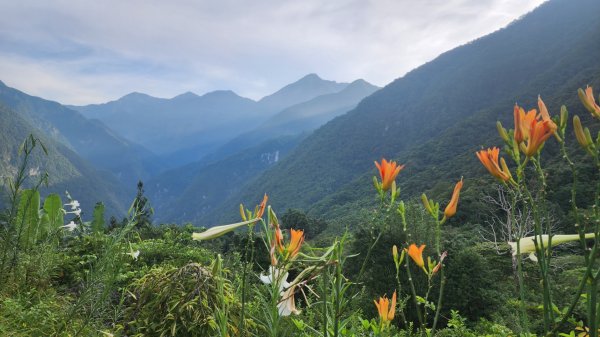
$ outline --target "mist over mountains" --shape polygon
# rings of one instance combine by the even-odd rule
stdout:
[[[71,150],[70,160],[64,160],[67,167],[75,161],[87,164],[95,173],[88,172],[89,181],[101,181],[95,174],[121,185],[110,193],[88,193],[88,198],[113,200],[115,204],[111,209],[117,210],[116,204],[123,203],[134,195],[137,180],[145,181],[148,195],[159,205],[158,210],[173,209],[168,201],[182,205],[181,199],[190,200],[189,195],[211,200],[201,213],[195,212],[193,197],[187,211],[180,208],[178,214],[202,214],[233,194],[246,182],[276,163],[312,131],[332,118],[351,109],[362,99],[379,89],[363,80],[347,83],[324,80],[315,74],[310,74],[257,101],[241,97],[229,90],[212,91],[201,96],[188,92],[169,99],[157,98],[141,93],[132,93],[107,103],[84,106],[66,106],[26,94],[0,83],[0,102],[6,106],[5,119],[23,118],[30,133],[39,134],[47,141]],[[228,167],[246,167],[236,180],[224,179]],[[13,133],[5,143],[17,148],[27,132]],[[4,157],[3,172],[14,166],[16,158],[12,155]],[[191,218],[177,216],[173,218],[158,216],[166,221],[183,221]],[[208,181],[205,176],[208,172],[215,172]],[[214,184],[226,180],[235,184]],[[92,189],[86,182],[86,190]]]

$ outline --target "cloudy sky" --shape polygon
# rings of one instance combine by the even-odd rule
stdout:
[[[318,73],[322,78],[348,82],[360,77],[381,87],[443,52],[499,29],[541,4],[544,0],[306,0],[299,1],[268,0],[178,0],[170,1],[148,0],[68,0],[21,0],[17,1],[0,1],[0,80],[8,85],[34,95],[69,104],[89,104],[113,100],[133,91],[143,92],[159,97],[171,97],[189,90],[199,94],[218,89],[231,89],[243,96],[258,99],[309,73]]]

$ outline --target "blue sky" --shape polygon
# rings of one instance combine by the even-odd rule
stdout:
[[[381,87],[443,52],[499,29],[541,4],[544,0],[381,0],[361,1],[355,0],[251,1],[229,0],[214,1],[194,0],[70,1],[62,0],[48,1],[0,1],[0,79],[8,85],[34,95],[68,104],[85,104],[105,102],[135,91],[159,97],[171,97],[189,90],[199,94],[220,89],[230,89],[243,96],[258,99],[309,73],[318,73],[322,78],[345,82],[361,78]]]

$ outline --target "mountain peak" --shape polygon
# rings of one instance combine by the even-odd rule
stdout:
[[[375,91],[381,88],[370,83],[363,79],[357,79],[346,86],[341,92],[347,93],[349,94],[353,93],[357,93],[365,91]]]
[[[144,100],[150,98],[155,98],[147,94],[138,92],[132,92],[118,99],[118,101],[135,101]]]
[[[306,75],[296,82],[307,81],[313,81],[317,80],[319,81],[323,81],[323,80],[318,74],[314,73],[310,73]]]
[[[216,90],[207,93],[202,96],[203,97],[241,97],[231,90]]]
[[[363,79],[358,79],[350,83],[350,85],[365,84],[373,85],[367,81]]]
[[[190,91],[187,91],[187,92],[180,94],[172,98],[172,99],[176,100],[177,99],[191,99],[200,97],[196,94]]]
[[[371,87],[378,87],[374,85],[363,79],[357,79],[349,84],[347,87],[362,87],[366,86]]]
[[[348,84],[346,83],[339,83],[335,81],[325,80],[314,73],[311,73],[294,82],[285,86],[273,94],[264,97],[259,101],[263,106],[264,108],[270,111],[277,111],[296,104],[307,101],[321,95],[339,92],[345,88]]]

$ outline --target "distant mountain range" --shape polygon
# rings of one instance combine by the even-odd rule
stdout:
[[[210,92],[201,96],[188,92],[170,99],[158,98],[138,93],[131,93],[113,102],[83,106],[69,106],[89,118],[98,119],[128,140],[142,145],[162,157],[161,161],[169,167],[175,167],[200,160],[204,155],[218,150],[218,148],[243,132],[253,130],[274,115],[293,105],[308,101],[318,96],[339,92],[349,84],[325,80],[314,74],[310,74],[297,81],[258,101],[239,96],[231,91],[225,90]]]
[[[229,155],[253,145],[257,145],[266,140],[281,136],[297,135],[302,132],[311,132],[334,118],[353,109],[362,99],[380,89],[363,80],[357,80],[345,86],[340,91],[317,96],[307,101],[289,106],[273,116],[254,129],[243,133],[228,142],[205,159],[213,159],[217,156],[222,157]],[[315,80],[313,74],[311,81]]]
[[[4,128],[14,123],[27,125],[18,129],[28,132],[8,133],[12,136],[3,143],[7,149],[15,149],[28,133],[34,133],[65,156],[56,159],[65,170],[51,170],[57,183],[73,181],[74,177],[80,177],[78,189],[87,191],[85,200],[107,200],[112,211],[121,212],[134,194],[137,180],[147,181],[147,192],[168,217],[159,217],[164,220],[177,221],[190,220],[211,210],[262,172],[276,163],[313,130],[338,115],[350,110],[363,98],[378,89],[361,79],[350,84],[324,80],[315,74],[310,74],[257,102],[237,95],[231,91],[214,91],[201,96],[188,92],[169,99],[156,98],[142,93],[132,93],[112,102],[81,107],[64,105],[29,95],[0,83],[0,102],[4,107]],[[6,154],[0,163],[0,173],[10,173],[15,164],[15,156]],[[184,205],[188,208],[179,212],[169,212],[173,203]],[[246,169],[237,172],[229,170],[235,165]],[[240,134],[254,132],[251,139]],[[237,179],[228,179],[227,174],[235,174]],[[42,166],[54,164],[47,161],[41,161]],[[54,185],[71,190],[73,186]],[[194,208],[201,203],[200,212]],[[106,182],[102,189],[97,185]],[[215,184],[226,180],[227,184]]]
[[[124,137],[132,141],[137,142],[159,154],[171,153],[185,147],[202,145],[205,151],[209,151],[220,143],[230,139],[232,131],[222,132],[230,124],[232,130],[238,129],[248,122],[256,118],[261,118],[259,112],[255,108],[255,102],[239,96],[231,91],[214,91],[201,96],[189,92],[170,99],[161,99],[137,93],[132,93],[112,102],[82,107],[73,107],[89,118],[98,119]]]
[[[324,85],[328,90],[343,88],[338,92],[323,94],[301,103],[295,104],[279,112],[251,131],[243,133],[219,148],[199,161],[166,171],[147,182],[147,190],[150,198],[156,202],[156,209],[160,220],[181,222],[190,221],[198,221],[220,205],[225,200],[236,195],[241,188],[256,178],[259,174],[275,165],[295,148],[299,142],[321,125],[355,107],[359,101],[379,89],[363,80],[358,80],[346,85],[335,84],[335,82],[322,80],[316,75],[309,75],[268,97],[281,97],[290,92],[298,96],[299,88]]]

